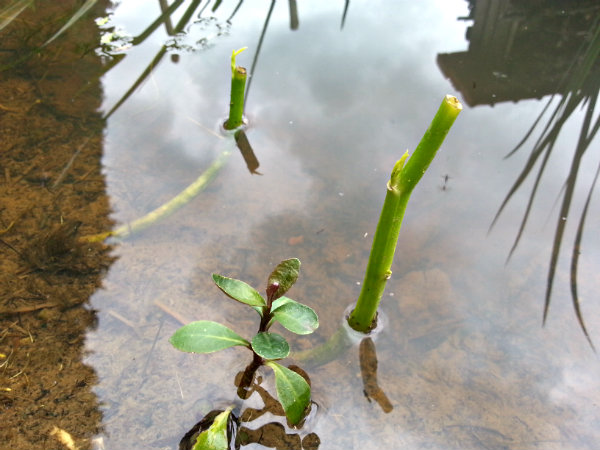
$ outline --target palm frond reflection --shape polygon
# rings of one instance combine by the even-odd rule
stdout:
[[[583,158],[600,128],[600,118],[595,112],[600,84],[596,65],[600,51],[600,22],[596,21],[590,32],[591,39],[575,56],[570,70],[564,80],[561,91],[563,96],[555,107],[531,150],[525,165],[503,201],[491,225],[493,226],[513,196],[528,178],[534,177],[534,181],[521,223],[508,258],[513,254],[522,236],[535,200],[543,173],[563,128],[576,110],[585,107],[585,114],[566,180],[561,193],[562,199],[556,225],[548,271],[544,303],[543,324],[546,322],[560,253],[566,228],[569,222],[575,189]],[[595,349],[585,324],[581,308],[581,299],[577,290],[578,274],[578,263],[585,222],[598,176],[599,167],[587,193],[587,200],[581,213],[571,254],[570,287],[572,302],[578,322],[591,347]],[[512,156],[529,141],[555,99],[553,95],[523,139],[506,157]],[[533,170],[537,166],[537,173]]]

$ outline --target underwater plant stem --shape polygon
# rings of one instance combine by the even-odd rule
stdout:
[[[247,75],[245,67],[236,66],[232,73],[230,106],[229,117],[224,126],[228,131],[240,127],[243,122],[244,100],[245,90]]]
[[[348,329],[348,325],[344,324],[338,328],[334,334],[324,343],[316,347],[299,352],[292,353],[291,357],[295,360],[310,368],[318,367],[325,364],[338,357],[354,345],[353,339]]]
[[[410,159],[407,152],[398,160],[393,169],[388,183],[386,196],[374,237],[371,251],[361,291],[356,306],[348,318],[348,323],[354,330],[366,333],[374,327],[377,309],[387,281],[392,276],[391,267],[404,214],[412,191],[429,166],[456,118],[463,107],[455,96],[446,95],[430,125]]]
[[[171,200],[155,209],[144,216],[126,224],[122,225],[111,231],[88,236],[84,236],[80,239],[86,242],[100,242],[109,237],[125,238],[150,226],[169,216],[188,203],[200,193],[217,174],[224,164],[231,153],[231,150],[224,150],[202,174],[191,184]]]

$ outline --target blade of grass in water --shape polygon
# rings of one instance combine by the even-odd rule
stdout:
[[[65,25],[43,44],[42,47],[45,47],[61,35],[66,31],[84,15],[86,14],[88,10],[96,4],[97,0],[87,0],[70,18]]]
[[[18,0],[0,11],[0,31],[1,31],[20,15],[25,9],[33,3],[33,0]]]

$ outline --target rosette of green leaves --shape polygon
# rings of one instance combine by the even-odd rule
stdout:
[[[278,396],[288,418],[292,424],[299,423],[310,400],[310,387],[302,377],[282,366],[271,362],[287,357],[291,351],[289,345],[284,337],[269,330],[274,323],[278,323],[291,332],[302,335],[312,333],[318,326],[318,317],[313,309],[290,298],[284,296],[297,280],[301,261],[295,258],[282,261],[273,271],[268,279],[265,299],[258,291],[243,281],[216,274],[212,275],[213,280],[219,289],[230,298],[250,307],[258,313],[261,321],[258,333],[249,342],[227,327],[216,322],[202,320],[190,323],[177,330],[170,339],[173,346],[182,351],[197,353],[210,353],[235,346],[245,346],[262,358],[275,373]]]

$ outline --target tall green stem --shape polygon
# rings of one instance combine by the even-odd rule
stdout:
[[[393,169],[388,183],[386,196],[375,234],[362,288],[356,306],[348,318],[349,326],[358,331],[367,332],[374,326],[377,309],[387,281],[392,276],[391,267],[404,214],[412,191],[427,169],[444,140],[456,118],[462,109],[462,106],[456,97],[447,94],[430,125],[410,159],[407,152],[398,160]]]

